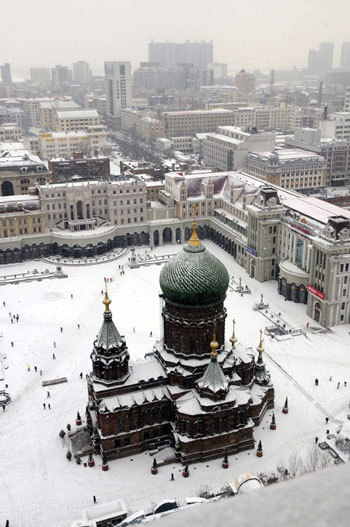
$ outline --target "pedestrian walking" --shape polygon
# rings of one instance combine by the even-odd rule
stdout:
[[[53,353],[52,356],[53,360],[57,359],[56,358],[55,353]]]
[[[347,381],[344,381],[344,387],[347,387]]]
[[[12,314],[11,316],[11,312],[9,312],[9,316],[11,319]]]
[[[43,408],[46,409],[46,405],[47,404],[43,403]]]
[[[60,331],[62,334],[63,330],[63,327],[60,327]]]
[[[135,327],[133,327],[133,333],[135,333]]]
[[[329,381],[332,381],[332,376],[330,376]]]
[[[328,424],[329,419],[327,416],[325,419],[326,424]]]
[[[306,327],[309,328],[309,322],[307,322]]]
[[[319,382],[317,378],[315,380],[315,385],[318,386]]]
[[[174,475],[175,474],[171,473],[171,476],[170,480],[173,481],[174,481]]]
[[[78,322],[77,326],[79,330],[80,328],[80,324]]]
[[[2,407],[3,408],[3,412],[5,412],[6,408],[5,404],[3,404]]]
[[[37,366],[34,366],[34,369],[36,373],[37,371]]]
[[[338,382],[337,385],[337,389],[341,388],[340,387],[340,382]]]
[[[71,294],[71,299],[73,299],[73,294]]]
[[[150,331],[150,337],[152,337],[152,331]]]
[[[93,495],[93,502],[96,503],[97,503],[97,500],[95,495]]]
[[[49,399],[50,395],[50,392],[48,390],[47,392],[47,396]]]
[[[54,340],[53,345],[55,349],[56,347],[56,342]]]
[[[83,372],[80,372],[80,379],[84,378],[83,377]]]
[[[11,324],[13,324],[13,318],[11,318]]]
[[[42,376],[42,370],[40,370],[39,374],[40,372],[40,376]]]
[[[316,435],[315,440],[315,444],[319,443],[318,442],[318,438]]]
[[[30,365],[28,365],[27,368],[28,371],[30,371]]]
[[[48,403],[48,409],[51,409],[50,403]]]
[[[16,315],[17,323],[19,320],[19,314]]]
[[[3,303],[4,308],[6,304],[4,300]]]
[[[6,520],[6,522],[5,527],[10,527],[9,520]]]

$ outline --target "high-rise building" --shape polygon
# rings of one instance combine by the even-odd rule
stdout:
[[[326,73],[332,69],[333,64],[333,60],[334,44],[329,42],[322,42],[324,43],[320,43],[319,50],[319,64],[320,72],[322,73]]]
[[[130,62],[123,62],[109,61],[105,63],[105,77],[107,106],[107,113],[111,116],[120,118],[121,114],[121,110],[130,107],[132,103],[132,87],[131,64]]]
[[[177,66],[177,64],[190,63],[197,67],[206,68],[208,65],[213,63],[213,41],[207,42],[203,41],[199,42],[193,42],[187,41],[183,43],[165,42],[150,42],[148,48],[150,62],[158,62],[164,68],[173,68]]]
[[[243,93],[247,93],[254,92],[255,90],[255,76],[252,74],[248,73],[243,69],[238,73],[236,74],[235,79],[235,83],[239,91]]]
[[[350,67],[350,42],[343,42],[342,44],[340,62],[340,68],[343,69],[349,69]]]
[[[308,72],[315,74],[323,75],[329,72],[332,68],[333,64],[333,60],[334,44],[329,42],[320,43],[318,50],[313,49],[309,50],[308,59]]]
[[[1,71],[1,75],[2,81],[4,84],[8,84],[12,83],[11,68],[10,64],[8,63],[6,63],[0,67]]]
[[[42,88],[49,88],[51,83],[51,78],[50,69],[48,68],[31,68],[30,71],[30,75],[31,81],[33,85],[38,86]]]
[[[60,90],[65,88],[69,86],[72,82],[72,71],[66,66],[56,65],[56,66],[52,71],[52,77],[53,89],[56,90]]]
[[[319,55],[318,51],[314,49],[310,49],[309,51],[308,58],[308,72],[313,74],[317,74],[319,70]]]
[[[73,74],[74,82],[81,83],[87,83],[91,80],[92,74],[89,64],[85,61],[77,61],[79,62],[73,64]]]

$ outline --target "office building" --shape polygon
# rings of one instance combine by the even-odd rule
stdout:
[[[350,69],[350,42],[343,42],[342,44],[340,60],[340,68],[343,69]]]
[[[100,125],[100,117],[95,109],[74,109],[70,110],[56,110],[56,131],[65,131],[82,130],[87,127]]]
[[[223,109],[216,109],[212,110],[177,111],[173,112],[163,112],[161,116],[165,137],[193,135],[193,134],[201,132],[215,132],[218,126],[230,125],[234,125],[234,115],[232,111]]]
[[[271,132],[260,132],[256,131],[250,132],[246,132],[237,127],[231,126],[219,126],[216,133],[207,134],[202,143],[203,161],[207,166],[212,166],[221,170],[236,170],[244,167],[248,152],[253,151],[268,151],[275,148],[275,134]]]
[[[169,69],[174,68],[181,63],[185,63],[202,68],[206,68],[213,63],[213,42],[207,42],[203,41],[199,42],[193,42],[187,41],[183,43],[165,42],[150,42],[148,46],[149,62],[158,62],[161,66],[163,68]]]
[[[4,123],[0,125],[0,143],[3,142],[18,142],[22,140],[22,131],[21,127],[18,126],[17,123]]]
[[[51,84],[51,73],[49,68],[31,68],[30,71],[30,77],[32,85],[38,87],[42,89],[49,89]]]
[[[323,157],[315,153],[297,149],[285,149],[287,148],[268,152],[256,152],[252,151],[247,154],[246,160],[245,171],[250,174],[270,184],[276,185],[282,188],[304,191],[309,191],[315,188],[324,187],[326,182],[326,169],[327,163]]]
[[[52,72],[52,86],[53,90],[59,91],[67,89],[72,83],[72,72],[67,66],[57,65],[52,69],[51,74]]]
[[[76,63],[73,63],[73,78],[75,83],[81,84],[85,83],[89,83],[92,77],[92,73],[90,67],[88,63],[84,61],[80,61]]]
[[[333,60],[334,44],[329,42],[320,43],[318,50],[313,49],[309,51],[308,60],[308,69],[309,73],[323,76],[332,70]]]
[[[105,62],[104,66],[105,68],[105,83],[106,87],[107,109],[108,115],[120,119],[122,109],[129,108],[131,107],[132,97],[132,87],[131,62],[114,62]]]
[[[329,115],[328,119],[320,121],[319,126],[322,136],[331,138],[336,139],[348,141],[350,140],[350,112],[336,112]]]
[[[106,180],[110,178],[110,161],[108,157],[104,156],[84,156],[82,152],[75,152],[72,157],[69,157],[65,159],[60,158],[56,159],[51,159],[48,164],[49,169],[52,173],[53,182],[62,182],[69,181],[74,177],[78,176],[82,179],[93,179]]]
[[[38,139],[38,144],[39,154],[42,159],[63,158],[69,158],[76,152],[81,152],[85,155],[96,155],[104,153],[107,141],[107,128],[102,125],[81,127],[83,129],[55,132],[40,133]]]
[[[5,84],[11,84],[12,82],[11,67],[9,63],[5,63],[5,64],[0,66],[2,83]]]
[[[243,68],[240,72],[235,75],[235,84],[239,91],[244,94],[251,93],[255,91],[255,77],[252,73],[247,73]]]
[[[341,140],[329,137],[321,137],[321,132],[319,129],[303,128],[297,128],[292,137],[285,137],[285,145],[288,147],[298,148],[314,152],[324,158],[327,164],[326,169],[326,186],[341,186],[350,184],[350,141]]]
[[[20,196],[12,196],[0,197],[0,239],[4,239],[8,238],[45,233],[46,229],[45,215],[41,207],[39,196],[24,194]]]
[[[154,142],[156,138],[164,136],[164,131],[162,122],[154,117],[152,113],[148,112],[131,109],[126,109],[121,111],[121,129],[141,138],[148,143]]]

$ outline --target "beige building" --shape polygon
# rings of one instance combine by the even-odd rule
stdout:
[[[324,187],[326,183],[326,176],[327,162],[323,157],[313,152],[294,148],[296,149],[281,149],[271,152],[251,152],[247,154],[245,170],[250,174],[271,184],[277,185],[285,189],[302,190],[309,190],[318,187]]]
[[[57,112],[72,111],[81,110],[81,108],[78,104],[71,100],[62,100],[58,101],[44,101],[40,103],[40,127],[49,130],[58,130],[58,119]]]
[[[202,132],[215,132],[218,126],[229,125],[234,125],[234,115],[232,111],[223,109],[216,109],[212,110],[179,111],[169,112],[163,112],[161,118],[165,136],[170,138],[176,136],[180,136],[193,135]]]
[[[163,129],[161,121],[153,117],[153,114],[149,112],[144,112],[128,108],[130,109],[121,110],[121,129],[134,134],[149,143],[155,142],[156,138],[163,136]]]
[[[82,152],[86,155],[96,155],[104,152],[107,144],[107,128],[101,124],[94,126],[89,126],[84,130],[57,132],[50,132],[39,134],[38,143],[39,154],[42,159],[49,159],[65,157],[71,157],[74,153],[78,151]]]
[[[30,195],[21,195],[14,197],[12,196],[0,197],[0,239],[20,236],[44,233],[46,229],[45,220],[45,215],[41,209],[39,197]]]
[[[57,110],[56,124],[55,129],[58,131],[65,131],[80,130],[84,129],[89,126],[94,126],[100,124],[100,118],[96,109],[78,109],[76,110]]]
[[[235,75],[235,82],[236,86],[241,93],[250,93],[255,91],[255,77],[252,73],[247,73],[243,68],[240,72]]]
[[[22,140],[22,129],[15,123],[3,123],[0,127],[0,143],[3,142],[18,142]]]
[[[47,227],[51,229],[56,228],[67,229],[74,231],[89,230],[101,225],[136,225],[146,222],[147,216],[147,209],[146,204],[147,194],[145,182],[133,177],[111,181],[92,181],[43,185],[38,187],[42,206],[46,216]]]

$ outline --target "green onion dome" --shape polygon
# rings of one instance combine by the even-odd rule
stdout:
[[[229,283],[229,276],[226,267],[201,244],[196,232],[196,223],[194,220],[193,231],[188,244],[184,247],[182,251],[165,264],[160,274],[160,286],[164,296],[168,299],[181,304],[192,305],[204,305],[213,303],[224,300]]]

